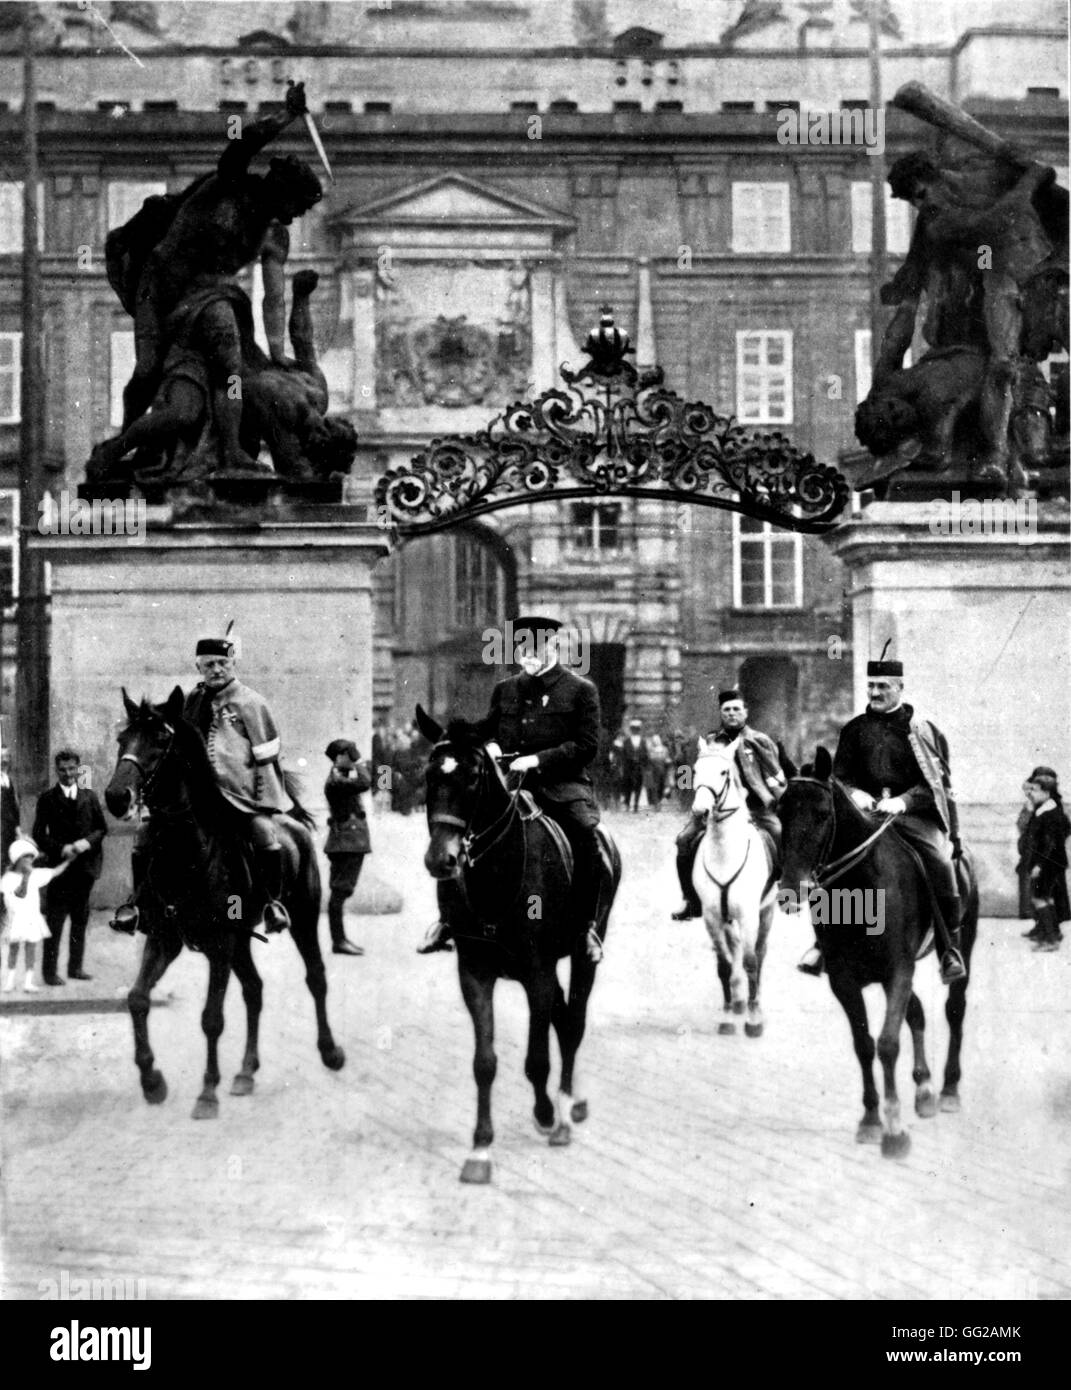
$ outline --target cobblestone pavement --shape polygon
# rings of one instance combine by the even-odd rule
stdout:
[[[846,1022],[825,985],[795,972],[804,929],[788,918],[775,923],[765,979],[766,1036],[758,1040],[717,1036],[719,988],[701,923],[671,924],[673,815],[610,816],[624,849],[625,878],[591,1008],[581,1063],[592,1112],[568,1149],[551,1149],[534,1131],[523,1067],[525,1012],[519,987],[503,983],[497,993],[496,1169],[490,1188],[458,1183],[474,1120],[470,1024],[461,1004],[452,957],[417,958],[413,950],[434,910],[434,888],[422,869],[423,819],[376,818],[372,867],[407,893],[403,915],[351,919],[350,933],[368,949],[363,960],[328,956],[331,1020],[349,1059],[342,1073],[327,1073],[315,1052],[312,1012],[296,953],[284,938],[256,948],[265,983],[261,1070],[253,1098],[231,1098],[224,1080],[218,1121],[190,1120],[204,1058],[199,1023],[206,973],[204,959],[184,954],[162,983],[170,1004],[151,1011],[152,1042],[171,1089],[164,1106],[146,1106],[137,1084],[128,1019],[120,1013],[6,1014],[0,1021],[3,1050],[3,1271],[6,1296],[39,1298],[43,1280],[142,1279],[148,1298],[242,1297],[917,1298],[1071,1298],[1071,1085],[1066,1052],[1071,949],[1035,956],[1012,921],[983,923],[967,1017],[962,1114],[915,1119],[905,1034],[899,1074],[914,1147],[901,1162],[854,1143],[861,1089]],[[102,998],[132,979],[136,948],[95,923],[88,952]],[[930,1063],[939,1077],[947,1035],[933,958],[919,966],[918,986],[931,1028]],[[244,1030],[240,994],[232,983],[221,1054],[225,1078],[237,1068]]]

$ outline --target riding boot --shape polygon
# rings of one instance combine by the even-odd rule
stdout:
[[[453,951],[451,939],[453,932],[451,921],[451,907],[458,890],[453,881],[437,883],[437,894],[440,918],[429,927],[424,939],[417,949],[417,954],[430,954],[440,951]]]
[[[278,932],[288,929],[291,923],[287,910],[281,901],[283,868],[281,846],[255,846],[254,857],[257,876],[266,898],[263,920],[265,928],[270,932]]]
[[[946,930],[942,944],[944,948],[941,959],[940,976],[942,983],[947,985],[967,977],[967,969],[959,947],[960,937],[959,933],[961,906],[961,901],[958,894],[942,894],[938,896],[937,902]]]
[[[590,960],[597,963],[603,959],[602,940],[598,933],[598,908],[601,872],[601,856],[595,827],[569,826],[574,859],[573,890],[574,911],[583,929],[586,952]]]
[[[365,954],[363,948],[349,941],[344,932],[343,906],[347,896],[331,893],[328,903],[328,917],[333,953],[356,956]]]
[[[671,914],[672,920],[679,921],[702,917],[702,908],[697,898],[692,880],[692,872],[695,849],[684,852],[678,851],[676,858],[677,873],[683,896],[683,906]]]

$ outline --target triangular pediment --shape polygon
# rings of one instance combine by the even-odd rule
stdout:
[[[540,228],[552,233],[573,230],[575,222],[561,211],[509,194],[460,174],[450,173],[402,189],[368,203],[352,207],[339,213],[332,221],[344,227],[387,226],[471,226],[483,228]]]

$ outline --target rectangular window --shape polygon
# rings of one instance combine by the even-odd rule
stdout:
[[[454,550],[454,591],[453,614],[455,627],[476,628],[498,621],[504,598],[501,592],[501,569],[489,549],[463,535],[456,538]]]
[[[11,424],[20,422],[21,414],[20,392],[21,388],[21,346],[22,334],[18,332],[2,332],[0,336],[0,424]]]
[[[856,329],[855,334],[855,371],[856,405],[865,399],[869,393],[872,381],[872,337],[870,329]],[[914,357],[910,345],[905,352],[902,364],[904,368],[911,366]]]
[[[621,550],[623,541],[622,522],[622,506],[618,503],[574,503],[570,509],[573,545],[576,549],[597,554],[609,554]]]
[[[791,247],[789,186],[787,182],[765,183],[742,183],[734,182],[732,186],[732,251],[737,252],[790,252]]]
[[[110,425],[117,430],[122,424],[124,411],[123,400],[123,391],[133,372],[135,360],[134,332],[129,330],[111,332],[110,339]]]
[[[871,184],[866,181],[853,181],[851,189],[852,252],[866,254],[872,250],[873,229]],[[909,248],[912,228],[912,209],[910,203],[894,197],[886,186],[885,194],[886,242],[889,254],[904,255]]]
[[[737,331],[737,415],[741,423],[791,424],[793,419],[792,360],[792,335],[791,331]]]
[[[107,184],[107,229],[111,230],[121,226],[139,211],[145,199],[150,196],[167,194],[167,181],[131,180],[109,180]]]
[[[9,609],[18,595],[18,537],[19,493],[14,490],[1,490],[0,495],[0,608]]]
[[[802,606],[802,537],[797,533],[773,529],[771,523],[733,514],[733,555],[734,605],[739,608],[786,609]]]
[[[0,254],[17,254],[23,251],[23,184],[21,180],[0,180]],[[37,191],[38,233],[38,251],[44,251],[44,184],[39,181]]]

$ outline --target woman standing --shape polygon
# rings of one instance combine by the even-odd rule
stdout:
[[[329,809],[329,832],[325,847],[330,866],[328,914],[333,953],[356,956],[364,955],[363,948],[348,940],[343,926],[343,904],[355,891],[365,856],[372,849],[362,796],[372,785],[371,769],[361,760],[355,743],[337,738],[324,751],[333,764],[325,786],[325,794]]]
[[[38,854],[37,846],[27,839],[15,839],[9,849],[11,868],[0,880],[7,925],[6,935],[9,944],[8,967],[3,982],[3,990],[10,991],[14,988],[19,945],[24,947],[25,971],[24,986],[25,992],[39,992],[33,976],[37,943],[51,936],[41,909],[41,889],[68,868],[74,858],[69,858],[52,868],[33,868]]]
[[[1033,810],[1022,837],[1023,853],[1019,868],[1029,876],[1035,929],[1026,935],[1035,937],[1035,951],[1056,951],[1062,938],[1060,924],[1071,919],[1066,877],[1068,862],[1066,843],[1071,827],[1063,807],[1055,772],[1049,767],[1037,767],[1022,788]]]

